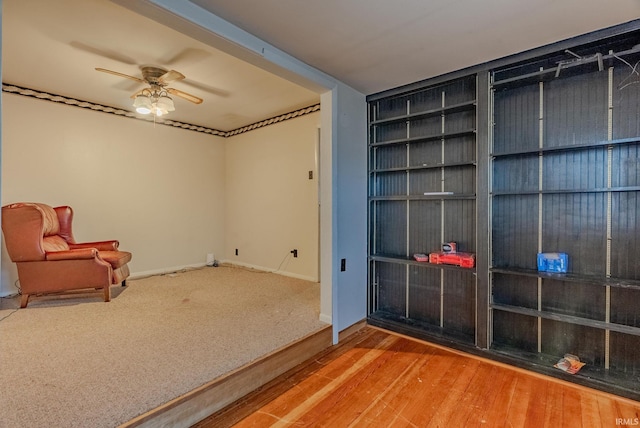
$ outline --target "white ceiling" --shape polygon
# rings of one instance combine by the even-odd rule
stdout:
[[[196,4],[253,34],[274,46],[368,95],[592,31],[640,18],[640,0],[400,0],[306,0],[190,0]],[[186,80],[169,85],[205,99],[199,106],[177,98],[171,119],[227,131],[317,103],[318,94],[277,77],[107,0],[3,0],[2,82],[117,107],[132,111],[130,95],[141,88],[137,82],[94,71],[96,66],[139,77],[141,65],[152,65],[177,70],[187,76]]]
[[[299,0],[193,0],[191,1],[314,67],[319,69],[367,95],[439,75],[603,28],[640,18],[640,0],[344,0],[303,1]]]

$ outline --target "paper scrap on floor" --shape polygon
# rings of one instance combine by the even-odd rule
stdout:
[[[568,373],[573,374],[577,373],[586,363],[580,361],[578,356],[570,354],[565,354],[563,358],[558,361],[558,362],[553,366]]]

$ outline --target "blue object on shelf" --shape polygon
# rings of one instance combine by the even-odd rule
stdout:
[[[565,253],[537,253],[537,261],[538,271],[558,273],[566,273],[568,268],[568,255]]]

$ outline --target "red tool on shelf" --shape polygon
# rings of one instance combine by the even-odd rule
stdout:
[[[459,252],[453,253],[438,252],[434,253],[429,253],[429,262],[436,264],[444,264],[455,265],[466,268],[473,268],[475,265],[475,254]]]

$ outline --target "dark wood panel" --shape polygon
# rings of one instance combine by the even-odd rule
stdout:
[[[632,70],[632,68],[619,61],[614,69],[614,80],[613,84],[615,89],[613,92],[613,139],[635,137],[640,135],[640,122],[638,119],[640,116],[640,84],[638,84],[638,76]]]
[[[409,213],[410,217],[409,234],[409,252],[411,256],[417,253],[429,254],[431,252],[439,250],[442,244],[440,234],[443,201],[438,200],[420,201],[410,201]]]
[[[526,155],[528,156],[515,156],[504,158],[499,158],[493,161],[493,192],[526,192],[537,191],[539,188],[539,160],[538,156]]]
[[[599,72],[591,72],[567,78],[553,80],[544,84],[544,147],[568,146],[575,144],[593,143],[607,139],[608,78],[607,73]]]
[[[460,270],[443,270],[443,326],[445,330],[450,330],[454,332],[473,337],[475,333],[475,277],[473,273]]]
[[[640,225],[640,192],[627,192],[612,195],[612,223],[611,232],[612,236],[611,247],[611,275],[616,277],[640,280],[640,241],[639,237]],[[640,161],[636,158],[636,163]]]
[[[396,145],[384,146],[376,147],[372,150],[375,154],[375,163],[371,166],[375,169],[398,168],[407,166],[407,150],[406,146]]]
[[[606,312],[606,306],[605,287],[558,280],[544,279],[542,285],[542,301],[541,299],[542,310],[563,314],[604,321]]]
[[[425,88],[415,93],[410,96],[412,108],[412,112],[428,111],[436,109],[442,107],[442,91],[441,87],[434,87],[432,88]]]
[[[476,113],[473,111],[464,111],[450,114],[445,117],[444,126],[445,132],[453,132],[451,133],[460,132],[469,129],[476,129]]]
[[[476,253],[476,205],[474,200],[448,200],[444,202],[444,242],[456,242],[458,251]]]
[[[610,369],[623,373],[632,379],[631,380],[635,379],[636,385],[640,385],[640,336],[631,336],[615,332],[611,332],[610,341],[611,346],[610,355]]]
[[[426,137],[439,134],[442,132],[441,117],[437,116],[435,117],[429,117],[410,121],[409,131],[409,135],[411,138],[422,137]]]
[[[541,352],[548,355],[560,358],[568,353],[578,356],[580,360],[596,367],[604,367],[605,345],[605,331],[599,329],[578,325],[571,324],[547,319],[542,319],[542,329]]]
[[[409,180],[410,192],[411,195],[424,195],[425,192],[437,192],[441,191],[442,182],[440,169],[428,169],[424,170],[419,170],[411,171]]]
[[[537,352],[538,334],[538,320],[534,317],[507,312],[493,310],[493,338],[494,344],[505,345],[527,352]]]
[[[390,196],[407,195],[407,187],[406,172],[402,171],[393,171],[391,172],[387,172],[377,173],[376,181],[372,190],[374,195],[379,196]]]
[[[494,198],[492,226],[493,265],[497,267],[505,267],[529,269],[537,269],[537,262],[536,258],[538,243],[538,195],[525,195],[523,196],[502,196]]]
[[[612,187],[635,186],[640,186],[640,144],[628,144],[614,147],[611,152],[612,158]],[[637,117],[633,121],[640,123]]]
[[[493,301],[494,303],[533,309],[537,309],[538,305],[538,301],[537,278],[529,277],[525,277],[495,273],[493,276]]]
[[[409,293],[409,317],[418,321],[424,322],[435,325],[440,325],[441,307],[441,274],[440,269],[431,267],[410,266]]]
[[[635,290],[619,288],[611,288],[611,322],[636,327],[640,327],[640,290]]]
[[[605,193],[587,193],[585,194],[549,194],[543,196],[543,221],[542,232],[543,252],[563,252],[569,255],[569,272],[587,275],[604,275],[606,271],[606,208],[607,198]]]
[[[578,190],[607,187],[607,150],[603,147],[585,150],[550,153],[545,155],[543,159],[543,190]]]
[[[402,201],[376,201],[373,205],[373,211],[370,215],[375,215],[375,219],[373,237],[375,241],[372,245],[373,254],[382,254],[399,256],[404,257],[406,254],[406,209],[407,211],[406,202]]]
[[[451,192],[455,194],[476,194],[476,172],[474,166],[458,166],[456,167],[449,167],[444,169],[444,191]]]
[[[375,108],[377,114],[374,120],[382,120],[396,117],[407,113],[407,96],[399,96],[379,100],[372,104]]]
[[[498,153],[529,150],[533,150],[539,148],[539,90],[538,85],[530,85],[507,91],[496,91],[494,97],[494,131],[493,152]]]
[[[375,130],[375,142],[379,143],[401,139],[407,137],[407,129],[406,124],[402,122],[397,123],[393,122],[395,123],[391,123],[376,125]]]
[[[441,164],[442,160],[442,141],[427,141],[425,142],[420,142],[410,145],[409,150],[409,162],[410,166],[432,166]]]
[[[405,316],[406,310],[406,266],[399,264],[380,262],[375,262],[375,276],[374,280],[377,285],[377,310],[380,310],[401,316]]]
[[[444,161],[445,163],[468,162],[472,162],[476,161],[476,142],[474,136],[461,137],[448,139],[444,142],[445,146]]]

